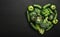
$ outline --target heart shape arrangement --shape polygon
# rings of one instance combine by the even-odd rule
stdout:
[[[30,5],[28,6],[26,16],[27,14],[27,19],[32,28],[39,32],[39,33],[43,35],[45,32],[46,31],[50,30],[54,25],[58,23],[57,14],[56,6],[53,4],[47,4],[42,7],[40,5],[36,4],[32,5]]]

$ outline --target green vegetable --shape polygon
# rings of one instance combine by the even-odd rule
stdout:
[[[43,6],[43,9],[47,8],[52,4],[47,4]]]
[[[49,20],[53,20],[53,17],[55,16],[51,15],[49,16]]]
[[[42,15],[46,16],[50,15],[50,13],[48,9],[44,9],[43,8]]]
[[[56,6],[55,5],[51,5],[51,9],[54,10],[56,9]]]
[[[30,18],[28,10],[27,13],[28,22],[30,22]]]
[[[57,18],[56,20],[55,18],[53,21],[54,24],[57,24],[58,22]]]
[[[59,23],[58,22],[58,21],[57,17],[58,19],[57,14],[56,6],[51,4],[47,4],[42,7],[42,6],[35,4],[33,5],[28,6],[27,15],[27,19],[30,24],[32,27],[34,29],[40,33],[42,35],[46,32],[44,31],[49,31],[54,25],[55,24]]]
[[[34,9],[34,7],[32,6],[28,6],[28,10],[31,11],[35,10]]]
[[[40,5],[36,4],[32,5],[37,8],[42,9],[42,7]]]
[[[39,33],[44,34],[45,30],[42,28],[37,24],[36,23],[36,27]]]

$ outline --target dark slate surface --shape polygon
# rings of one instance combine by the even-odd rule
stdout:
[[[10,37],[14,36],[12,37],[19,37],[17,36],[22,37],[58,37],[59,36],[60,37],[60,24],[59,22],[58,24],[54,26],[50,31],[46,32],[43,36],[38,34],[38,33],[31,28],[30,27],[28,23],[27,22],[26,18],[25,13],[27,9],[28,4],[29,5],[36,4],[40,4],[42,6],[48,3],[51,3],[56,4],[58,13],[58,18],[60,23],[60,20],[60,0],[0,0],[0,36],[3,37],[3,36],[6,37],[4,36],[9,37],[10,35]]]

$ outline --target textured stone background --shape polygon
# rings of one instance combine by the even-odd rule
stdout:
[[[22,37],[58,37],[59,36],[60,37],[60,0],[0,0],[0,36],[3,37],[3,36],[6,37],[4,36],[9,37],[9,36],[12,37],[12,36],[15,37],[19,37],[17,36]],[[29,5],[36,4],[40,4],[42,6],[48,3],[51,3],[56,4],[57,8],[58,14],[59,23],[53,27],[50,31],[46,32],[43,36],[40,35],[35,31],[31,28],[30,27],[26,19],[25,13],[27,9],[28,4]]]

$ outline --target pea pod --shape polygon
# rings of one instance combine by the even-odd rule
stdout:
[[[43,6],[43,10],[44,9],[50,6],[52,4],[47,4]]]
[[[30,18],[28,10],[27,12],[27,16],[28,22],[30,22]]]
[[[36,4],[32,5],[37,8],[42,9],[42,7],[40,5]]]

